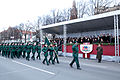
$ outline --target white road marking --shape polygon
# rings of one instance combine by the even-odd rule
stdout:
[[[0,57],[2,59],[7,59],[4,57]]]
[[[5,75],[14,73],[19,72],[21,72],[26,71],[31,69],[24,69],[22,70],[18,70],[9,72],[1,73],[0,74],[1,75]]]
[[[55,75],[55,73],[47,71],[48,70],[45,70],[32,66],[26,64],[13,60],[12,61],[12,62],[22,65],[23,65],[30,68],[40,71],[53,75]]]

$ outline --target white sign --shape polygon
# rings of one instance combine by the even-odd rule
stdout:
[[[91,44],[81,44],[80,47],[81,52],[85,53],[86,54],[92,52],[93,48],[93,45]]]

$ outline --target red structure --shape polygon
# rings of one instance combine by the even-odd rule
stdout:
[[[110,56],[115,56],[115,46],[109,45],[102,45],[103,51],[103,55]],[[96,47],[97,49],[97,45],[95,43],[93,46],[93,51],[92,52],[88,54],[88,58],[90,58],[90,54],[92,54],[96,55],[97,54]],[[72,45],[67,45],[66,48],[66,52],[68,53],[72,53]],[[83,58],[85,58],[85,54],[80,51],[80,45],[78,45],[79,49],[79,53],[82,54],[83,54]],[[63,51],[64,47],[62,45],[62,52],[64,52],[64,49]],[[120,45],[119,48],[120,50]],[[119,51],[119,53],[120,53],[120,52]]]

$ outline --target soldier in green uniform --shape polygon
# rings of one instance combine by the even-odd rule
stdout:
[[[2,56],[6,55],[5,54],[5,43],[3,43],[2,50]]]
[[[40,42],[37,46],[37,52],[38,54],[36,58],[40,60],[41,60],[40,55],[41,51],[41,47]]]
[[[58,49],[57,44],[55,44],[54,50],[55,56],[53,60],[54,60],[55,63],[55,59],[59,65],[58,55],[58,51],[59,47]]]
[[[76,62],[77,68],[77,69],[81,70],[79,63],[78,56],[79,49],[78,48],[78,43],[76,41],[75,43],[72,47],[73,55],[73,59],[71,63],[70,64],[71,68],[74,62]]]
[[[54,50],[53,46],[54,45],[50,44],[49,51],[50,58],[49,59],[49,64],[51,60],[53,65],[54,63],[53,56]]]
[[[5,43],[4,50],[5,54],[4,52],[6,58],[7,56],[7,43]]]
[[[18,57],[19,59],[22,55],[22,43],[19,43],[17,53],[18,53]]]
[[[44,53],[44,57],[45,57],[42,63],[45,64],[45,60],[48,66],[49,64],[49,63],[47,59],[48,53],[48,47],[46,43],[42,50]]]
[[[2,42],[1,47],[1,54],[3,57],[3,46],[4,44]]]
[[[31,49],[31,44],[29,42],[26,47],[27,47],[27,55],[26,60],[28,60],[29,61]]]
[[[11,51],[11,58],[14,59],[14,55],[15,51],[14,43],[11,43],[11,47],[10,45],[11,49],[10,47]]]
[[[8,42],[7,47],[7,56],[9,59],[10,55],[10,44]]]
[[[2,56],[4,56],[4,43],[2,43]]]
[[[19,49],[20,45],[18,42],[16,46],[15,45],[16,51],[16,55],[18,59],[21,57],[19,56],[20,54],[20,47]]]
[[[14,51],[13,56],[14,58],[17,57],[17,48],[18,44],[17,43],[13,43],[13,47]]]
[[[22,54],[23,47],[21,42],[19,46],[20,51],[19,54],[19,58],[21,58]]]
[[[5,56],[7,59],[8,55],[8,43],[6,43],[5,52],[6,56]]]
[[[32,54],[33,54],[31,58],[34,60],[35,60],[35,54],[37,46],[36,47],[35,43],[33,43],[32,48]]]
[[[96,50],[97,50],[97,54],[96,58],[98,59],[98,63],[102,63],[101,62],[103,51],[103,49],[100,44],[99,44]]]
[[[0,54],[1,56],[2,48],[2,44],[0,42]]]
[[[23,58],[27,57],[26,56],[26,44],[24,42],[22,46],[23,46],[22,52],[23,50]]]

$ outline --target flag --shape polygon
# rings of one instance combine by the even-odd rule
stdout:
[[[46,43],[49,47],[50,43],[47,37],[45,37],[45,45]]]

